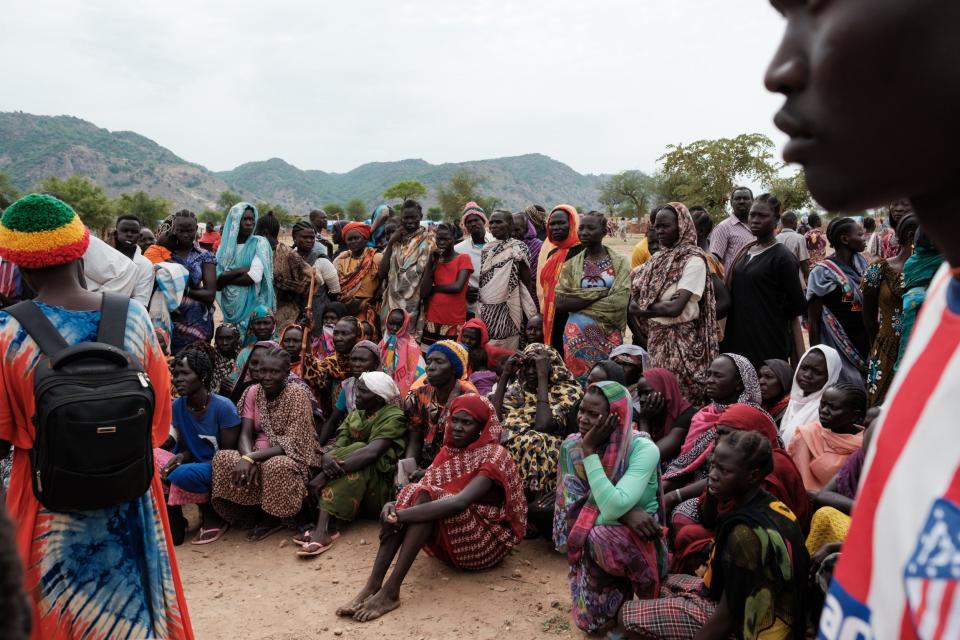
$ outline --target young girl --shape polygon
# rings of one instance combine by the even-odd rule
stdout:
[[[731,502],[734,508],[719,519],[715,546],[708,562],[708,570],[702,579],[686,575],[669,575],[658,600],[631,600],[621,608],[620,620],[629,637],[644,638],[768,638],[804,639],[805,627],[804,595],[806,586],[808,558],[802,533],[794,515],[786,506],[761,488],[762,481],[773,469],[772,447],[766,437],[754,432],[733,431],[721,437],[714,451],[709,474],[708,491],[718,502]]]
[[[466,319],[466,293],[468,280],[473,271],[473,264],[469,255],[457,253],[454,249],[455,237],[455,228],[447,223],[440,223],[436,229],[436,249],[432,252],[421,282],[421,293],[426,312],[426,323],[423,331],[422,344],[429,345],[439,340],[456,338]]]
[[[810,491],[820,491],[841,468],[849,456],[861,448],[863,444],[863,423],[867,401],[865,391],[859,386],[840,382],[825,389],[819,405],[819,420],[799,427],[787,450],[800,470],[806,488]]]
[[[211,506],[209,499],[212,482],[212,459],[220,448],[232,449],[236,447],[241,421],[235,405],[229,399],[211,392],[210,388],[212,365],[207,355],[200,350],[187,350],[175,358],[173,365],[173,382],[179,396],[173,403],[173,426],[176,431],[175,443],[170,450],[154,449],[155,462],[168,494],[167,501],[171,524],[171,531],[175,544],[182,544],[186,523],[180,507],[185,504],[200,504],[201,526],[192,544],[199,545],[215,542],[226,532],[227,527]]]
[[[817,419],[821,397],[825,388],[837,382],[842,368],[842,360],[836,350],[823,344],[809,348],[800,361],[793,379],[789,402],[780,423],[780,435],[785,447],[789,446],[799,426],[813,422]]]
[[[387,317],[385,334],[379,345],[381,362],[385,372],[393,377],[400,390],[401,398],[405,398],[412,384],[425,373],[425,364],[422,352],[419,344],[413,336],[410,329],[411,316],[405,310],[397,308],[390,311]]]

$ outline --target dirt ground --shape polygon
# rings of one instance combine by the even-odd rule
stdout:
[[[279,533],[258,543],[247,543],[243,531],[231,530],[219,542],[205,546],[183,545],[175,549],[196,638],[203,640],[233,639],[241,635],[246,639],[294,640],[337,637],[360,640],[424,639],[561,638],[583,637],[571,623],[566,560],[541,540],[523,542],[498,568],[482,573],[460,573],[421,552],[406,579],[401,594],[401,607],[382,618],[365,624],[335,616],[335,608],[349,601],[363,586],[376,554],[378,527],[374,522],[359,522],[347,529],[329,552],[310,560],[297,559],[290,532]]]
[[[401,595],[402,606],[379,620],[363,624],[335,616],[336,607],[349,601],[362,587],[371,568],[377,548],[378,525],[372,522],[359,522],[352,525],[326,554],[306,562],[295,556],[290,532],[279,533],[259,543],[247,543],[243,531],[231,530],[219,542],[205,546],[182,545],[176,549],[183,584],[196,637],[201,640],[232,639],[240,635],[250,640],[297,640],[313,638],[442,640],[448,638],[480,639],[575,638],[585,637],[572,625],[566,560],[542,540],[523,542],[499,567],[483,573],[460,573],[421,553],[406,579]],[[608,236],[607,244],[626,257],[642,236],[630,233],[627,242]]]

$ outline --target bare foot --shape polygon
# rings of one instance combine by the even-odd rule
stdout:
[[[361,622],[371,621],[401,606],[399,598],[392,598],[386,595],[382,589],[377,593],[361,604],[359,608],[353,616],[354,620]]]
[[[336,610],[336,615],[344,617],[353,617],[356,612],[364,602],[377,592],[377,589],[370,588],[365,586],[358,595],[353,598],[349,603],[341,607]]]

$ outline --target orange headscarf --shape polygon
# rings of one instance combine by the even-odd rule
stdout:
[[[371,236],[372,232],[371,226],[360,222],[349,222],[342,228],[342,236],[345,242],[347,234],[352,231],[356,231],[360,233],[363,238],[369,240]]]
[[[538,281],[542,288],[543,296],[541,308],[542,312],[544,339],[549,343],[555,316],[555,291],[561,270],[566,260],[569,250],[580,242],[578,233],[579,217],[577,210],[572,205],[562,204],[553,208],[550,215],[557,211],[564,211],[568,216],[570,231],[566,239],[555,243],[548,237],[541,251],[541,255]]]

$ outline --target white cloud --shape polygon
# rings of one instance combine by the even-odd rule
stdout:
[[[651,170],[666,144],[761,131],[779,141],[770,119],[780,100],[763,89],[762,74],[782,28],[779,18],[763,0],[614,0],[586,3],[567,0],[491,1],[431,0],[334,2],[169,0],[160,4],[118,1],[20,0],[5,7],[6,30],[0,44],[5,70],[0,110],[75,115],[112,130],[130,129],[152,138],[184,158],[220,171],[251,160],[281,157],[301,168],[343,172],[365,162],[421,157],[433,163],[542,152],[585,172],[612,172],[628,168]]]

